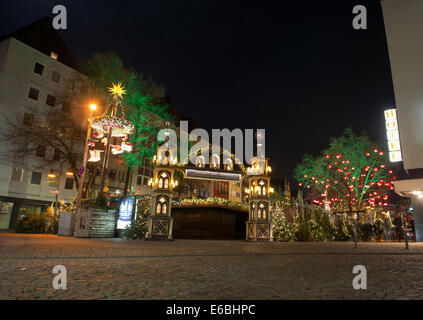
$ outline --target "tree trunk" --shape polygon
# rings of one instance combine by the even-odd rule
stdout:
[[[349,204],[349,213],[351,218],[352,216],[353,220],[353,234],[354,244],[354,248],[357,248],[358,246],[357,228],[357,221],[355,217],[353,217],[352,208],[351,204],[350,206]]]

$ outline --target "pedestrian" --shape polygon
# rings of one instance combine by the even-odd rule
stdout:
[[[379,217],[377,217],[374,223],[374,229],[377,241],[381,241],[381,240],[383,233],[383,220]]]
[[[401,213],[397,212],[394,217],[393,223],[395,227],[395,234],[397,238],[398,241],[401,241],[403,237],[403,231],[402,224]]]
[[[383,224],[385,241],[387,242],[391,240],[391,232],[394,226],[391,219],[390,214],[387,212],[385,212],[383,218]]]

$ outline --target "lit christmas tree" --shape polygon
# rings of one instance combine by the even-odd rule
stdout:
[[[367,206],[387,206],[390,192],[394,187],[395,176],[386,163],[386,157],[383,151],[379,149],[364,135],[356,136],[351,129],[347,129],[341,137],[332,139],[329,147],[319,157],[305,156],[301,163],[296,167],[294,175],[300,186],[313,192],[313,202],[317,205],[321,205],[334,211],[360,212]]]

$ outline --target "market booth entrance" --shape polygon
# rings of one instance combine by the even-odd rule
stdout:
[[[242,240],[246,238],[246,228],[245,226],[248,219],[248,211],[240,211],[216,206],[204,207],[200,207],[172,207],[173,227],[173,237],[176,239],[223,239],[221,240],[235,239]]]
[[[156,165],[153,176],[148,183],[153,189],[151,200],[151,211],[147,221],[148,229],[145,240],[171,240],[175,238],[212,239],[245,239],[251,241],[272,241],[272,226],[270,216],[270,176],[271,168],[267,165],[268,160],[264,158],[253,158],[251,167],[245,169],[242,163],[232,154],[221,162],[221,157],[217,154],[212,155],[208,164],[201,154],[197,154],[195,165],[187,163],[183,165],[177,162],[177,156],[170,148],[163,150],[159,148],[157,155],[153,157],[153,161]],[[230,206],[223,207],[216,203],[205,202],[201,205],[197,202],[192,202],[193,207],[189,208],[190,203],[175,204],[173,200],[173,189],[179,184],[175,177],[175,171],[182,172],[184,179],[194,179],[236,182],[242,185],[242,181],[247,179],[248,185],[245,189],[248,198],[247,205],[235,210]]]

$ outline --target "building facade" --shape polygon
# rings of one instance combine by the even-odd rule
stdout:
[[[423,23],[423,2],[419,0],[398,1],[394,0],[381,0],[387,38],[395,95],[403,165],[408,175],[407,179],[395,181],[395,190],[399,195],[411,198],[411,202],[414,208],[414,218],[416,237],[416,241],[423,241],[423,92],[422,88],[423,80],[423,43],[422,39]]]
[[[44,19],[1,39],[0,44],[0,106],[1,114],[0,121],[2,130],[7,130],[10,123],[21,124],[29,127],[41,123],[46,113],[57,106],[60,92],[70,88],[75,89],[78,85],[77,79],[83,77],[74,69],[75,64],[62,41],[57,41],[57,35],[44,31],[49,19]],[[58,184],[59,168],[57,163],[46,166],[46,159],[50,162],[58,156],[53,149],[46,146],[36,146],[34,151],[30,154],[22,154],[11,152],[13,148],[7,141],[2,141],[0,145],[1,152],[0,157],[0,229],[8,229],[13,228],[18,216],[32,212],[41,213],[55,200]],[[77,193],[73,177],[65,174],[67,168],[62,168],[60,199],[70,200]],[[47,177],[52,171],[56,172],[54,178]],[[43,43],[39,35],[43,35],[43,40],[50,39]]]

